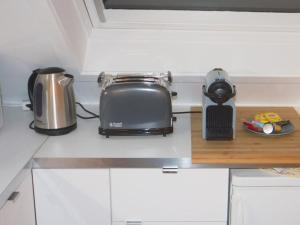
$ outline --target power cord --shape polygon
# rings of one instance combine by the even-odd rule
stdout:
[[[90,117],[80,116],[82,115],[77,114],[78,117],[84,119],[90,119],[99,118],[99,115],[96,114],[86,109],[81,103],[77,102],[75,103],[80,106],[83,110],[89,114],[93,115]],[[175,112],[171,113],[174,115],[179,114],[187,114],[198,113],[202,113],[202,111],[181,111],[179,112]]]
[[[78,102],[76,102],[76,106],[77,104],[82,110],[91,115],[93,115],[88,117],[84,116],[83,116],[77,113],[76,116],[82,119],[87,119],[85,120],[99,118],[99,115],[88,110],[80,103]],[[171,113],[174,115],[179,114],[187,114],[198,113],[202,113],[202,111],[182,111],[180,112],[175,112]],[[29,128],[33,130],[34,130],[34,121],[33,121],[29,124]]]
[[[93,116],[88,117],[80,115],[81,114],[76,114],[77,116],[78,117],[82,119],[90,119],[99,118],[99,115],[96,114],[86,109],[81,103],[77,102],[75,103],[82,108],[82,110],[91,115]],[[29,127],[30,129],[34,130],[34,119],[31,123],[30,121]]]
[[[202,113],[202,111],[183,111],[181,112],[175,112],[171,113],[174,115],[179,114],[187,114],[198,113]]]
[[[90,119],[99,118],[99,115],[96,114],[86,109],[81,103],[77,102],[75,103],[79,106],[80,106],[81,109],[87,113],[91,115],[93,115],[88,117],[84,116],[83,116],[77,113],[77,117],[81,118],[82,119]]]
[[[29,128],[33,130],[34,130],[34,125],[33,127],[34,121],[34,120],[29,124]]]

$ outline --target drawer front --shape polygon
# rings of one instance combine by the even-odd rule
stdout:
[[[281,187],[233,187],[233,193],[231,199],[231,214],[230,225],[238,225],[242,224],[249,225],[300,225],[299,207],[300,209],[300,187],[292,187]]]
[[[0,225],[35,225],[34,199],[33,195],[32,178],[31,174],[29,174],[22,183],[6,203],[0,210]]]
[[[109,183],[109,169],[36,169],[33,171],[34,177],[34,181],[36,205],[36,209],[37,225],[110,225],[111,221],[110,196]]]
[[[222,222],[227,221],[228,182],[228,169],[180,169],[175,173],[171,173],[175,171],[167,171],[167,174],[161,169],[111,169],[112,210],[113,221],[129,221],[133,219],[140,221],[186,221],[217,221]]]

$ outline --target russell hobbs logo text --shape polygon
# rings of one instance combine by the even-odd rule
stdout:
[[[123,127],[123,123],[121,122],[110,122],[109,125],[110,127],[119,128]]]

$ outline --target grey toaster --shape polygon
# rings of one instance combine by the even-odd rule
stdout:
[[[109,74],[102,72],[98,78],[98,82],[101,87],[100,105],[99,109],[100,121],[99,134],[104,135],[108,137],[112,135],[161,135],[165,136],[173,132],[173,127],[172,106],[171,97],[177,95],[177,93],[168,91],[172,80],[171,72],[159,74]]]

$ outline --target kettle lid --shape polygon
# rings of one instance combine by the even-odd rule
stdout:
[[[65,70],[61,68],[57,67],[49,67],[47,68],[46,68],[38,70],[38,74],[50,74],[57,73],[61,73],[65,72]]]

